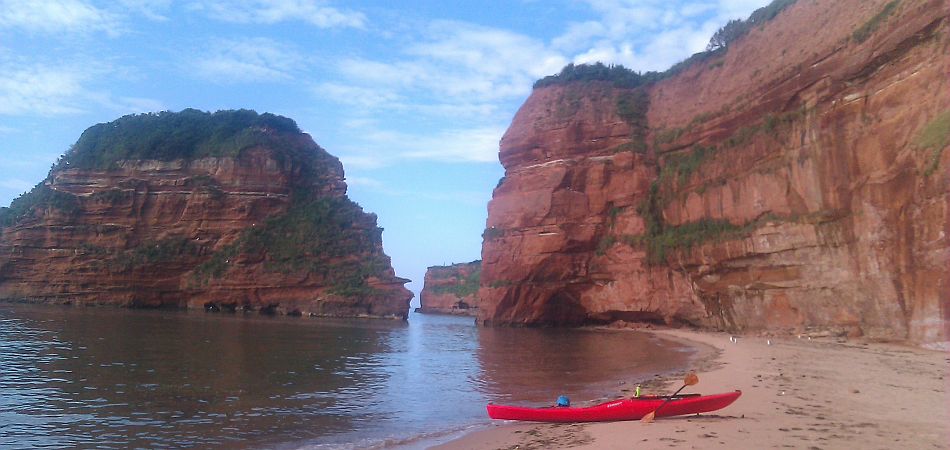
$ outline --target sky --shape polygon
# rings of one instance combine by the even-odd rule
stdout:
[[[191,108],[209,111],[243,108],[289,116],[320,145],[343,162],[350,198],[378,216],[386,253],[392,257],[397,275],[414,280],[407,286],[418,295],[427,266],[479,260],[490,192],[505,172],[497,160],[498,142],[536,79],[558,72],[567,62],[621,64],[636,71],[663,70],[705,47],[713,33],[730,19],[745,18],[768,0],[412,0],[390,1],[356,0],[0,0],[0,205],[5,206],[47,176],[50,167],[89,126],[134,113]]]

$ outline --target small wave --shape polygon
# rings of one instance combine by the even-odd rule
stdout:
[[[408,435],[367,438],[345,443],[338,442],[334,443],[310,443],[297,447],[290,447],[295,450],[391,450],[421,450],[459,438],[476,430],[484,428],[485,424],[468,424],[447,429]]]

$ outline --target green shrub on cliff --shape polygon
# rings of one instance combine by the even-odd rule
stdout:
[[[674,226],[664,227],[662,232],[648,237],[642,241],[647,247],[648,262],[652,264],[664,264],[671,251],[688,249],[700,244],[708,242],[715,242],[740,237],[747,234],[752,230],[747,226],[735,225],[725,220],[704,218],[697,221]]]
[[[884,23],[896,9],[900,2],[900,0],[893,0],[885,5],[879,12],[852,33],[852,37],[858,44],[862,43],[876,31],[882,23]]]
[[[929,160],[923,172],[925,176],[930,176],[935,172],[939,165],[940,159],[944,150],[950,143],[950,111],[946,111],[940,114],[925,126],[918,134],[914,142],[917,147],[923,150],[930,150],[931,154]]]
[[[637,209],[638,214],[642,217],[645,223],[646,229],[643,235],[624,235],[621,240],[631,246],[642,247],[646,250],[648,264],[664,264],[672,251],[687,249],[706,242],[718,241],[740,237],[749,233],[758,225],[755,221],[741,225],[736,225],[725,220],[704,218],[694,222],[677,225],[667,225],[662,216],[660,179],[651,184],[648,197],[641,202]],[[616,237],[606,243],[608,248],[616,242]]]
[[[199,254],[200,249],[190,238],[170,238],[159,241],[146,242],[141,245],[121,253],[109,263],[110,269],[124,271],[162,263],[175,262],[185,255],[195,256]]]
[[[154,160],[169,161],[179,159],[194,159],[212,156],[238,156],[242,150],[256,146],[265,146],[278,150],[277,157],[289,156],[296,159],[329,156],[311,141],[295,139],[302,132],[292,119],[267,113],[260,114],[251,110],[230,110],[211,113],[187,108],[180,112],[164,112],[127,115],[112,122],[95,125],[86,130],[72,147],[57,163],[56,168],[108,169],[118,162],[128,160]]]
[[[56,190],[41,182],[28,192],[14,199],[9,207],[0,208],[0,227],[12,226],[38,208],[52,208],[68,215],[75,214],[79,209],[79,202],[74,195]]]
[[[211,279],[223,277],[240,254],[246,254],[265,257],[264,267],[266,271],[283,273],[308,272],[319,276],[330,284],[332,292],[343,296],[366,295],[373,293],[365,281],[368,277],[385,273],[390,267],[388,258],[380,252],[382,229],[376,226],[367,227],[368,223],[360,206],[345,197],[309,198],[299,192],[294,202],[286,213],[269,219],[258,226],[246,230],[236,242],[216,252],[193,271],[195,282],[204,283]]]
[[[461,298],[476,294],[479,290],[481,278],[481,268],[480,261],[476,261],[480,264],[466,276],[462,277],[455,273],[455,279],[456,283],[452,285],[441,285],[430,288],[431,292],[438,294],[451,294],[459,298]]]
[[[674,182],[679,185],[686,184],[692,174],[698,170],[705,161],[713,156],[718,149],[714,146],[702,146],[698,144],[686,152],[668,154],[665,158],[660,174],[660,178],[661,182]]]
[[[244,235],[244,251],[251,253],[266,252],[274,263],[296,268],[316,257],[342,258],[352,255],[373,253],[381,244],[382,228],[376,227],[365,229],[359,227],[365,220],[363,210],[355,203],[345,197],[308,199],[294,205],[284,214],[267,220],[262,226],[251,228]]]
[[[534,88],[556,85],[560,85],[580,81],[607,81],[620,88],[634,88],[641,85],[643,81],[641,74],[626,68],[621,65],[608,65],[599,62],[592,64],[576,64],[571,63],[564,67],[558,74],[545,77],[534,83]]]
[[[627,123],[631,126],[631,142],[622,145],[622,148],[631,150],[636,153],[645,153],[647,150],[646,137],[648,126],[646,115],[649,108],[649,95],[642,89],[636,89],[629,92],[625,92],[618,96],[616,103],[617,114]]]

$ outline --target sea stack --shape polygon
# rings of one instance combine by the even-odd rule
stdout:
[[[484,240],[479,320],[487,324],[534,325],[643,321],[737,331],[808,331],[906,341],[937,347],[950,345],[950,187],[950,23],[945,1],[844,0],[820,2],[776,2],[751,16],[743,33],[664,72],[643,74],[572,67],[538,83],[500,142],[500,159],[507,173],[491,199]]]
[[[408,280],[397,277],[384,250],[375,217],[347,198],[342,165],[287,118],[245,110],[210,113],[189,109],[184,111],[133,115],[90,127],[51,170],[47,178],[0,212],[0,300],[85,305],[105,305],[249,311],[309,316],[406,318],[412,293],[403,286]]]
[[[477,296],[481,277],[481,260],[467,263],[462,263],[445,266],[434,266],[428,267],[425,275],[424,286],[420,294],[420,301],[421,307],[416,312],[475,316],[478,312],[479,301]]]

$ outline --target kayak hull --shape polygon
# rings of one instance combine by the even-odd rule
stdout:
[[[656,410],[669,398],[653,396],[616,400],[588,407],[559,407],[531,408],[488,404],[487,409],[489,417],[493,419],[546,422],[597,422],[638,420],[647,414]],[[714,411],[727,407],[741,395],[741,391],[713,395],[676,397],[656,412],[656,417],[664,417],[702,413]]]

